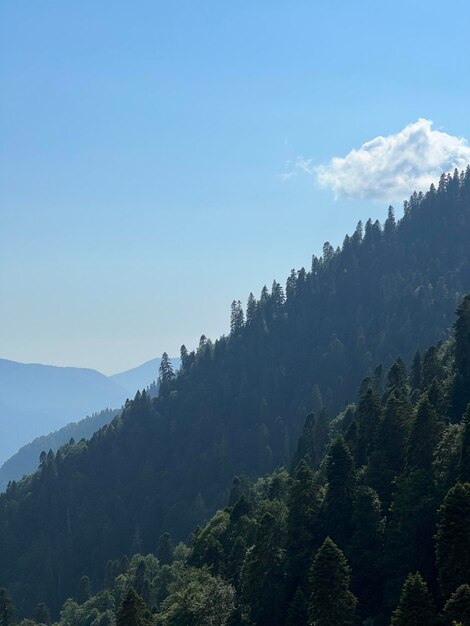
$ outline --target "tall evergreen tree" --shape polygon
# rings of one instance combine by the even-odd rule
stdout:
[[[34,611],[34,619],[37,624],[43,624],[47,626],[51,623],[51,619],[50,612],[47,606],[43,603],[39,603],[36,607]]]
[[[363,619],[375,616],[380,612],[380,605],[381,599],[380,595],[383,578],[383,555],[384,525],[381,516],[380,502],[376,492],[369,487],[362,486],[357,489],[354,501],[353,524],[353,534],[347,553],[352,568],[352,580],[351,587],[353,592],[359,599],[359,613]]]
[[[464,626],[470,626],[470,584],[464,584],[459,587],[451,596],[445,605],[443,614],[447,626],[451,626],[458,623]]]
[[[122,601],[116,615],[116,626],[152,626],[152,617],[142,598],[137,593],[134,588],[130,587]]]
[[[468,583],[470,570],[470,483],[458,483],[449,490],[439,511],[439,518],[436,539],[436,559],[441,590],[445,599],[461,585]]]
[[[470,293],[464,299],[457,310],[457,319],[454,326],[455,342],[455,375],[453,385],[451,400],[451,411],[454,421],[458,421],[462,416],[467,406],[470,402]]]
[[[170,565],[173,561],[174,548],[172,542],[171,535],[167,532],[159,537],[157,548],[157,552],[156,555],[161,565]]]
[[[286,543],[287,557],[288,591],[291,596],[298,587],[304,585],[311,562],[312,556],[319,546],[320,525],[319,516],[320,505],[319,488],[315,485],[312,471],[303,459],[297,467],[290,489],[288,504],[287,539]]]
[[[309,611],[307,599],[301,588],[299,587],[296,592],[288,612],[286,626],[306,626],[308,622]]]
[[[428,590],[426,583],[418,572],[415,574],[410,574],[406,580],[403,586],[398,606],[394,612],[392,617],[391,626],[433,626],[437,622],[437,617],[433,603],[432,597]]]
[[[324,503],[324,510],[326,531],[337,544],[343,548],[348,545],[352,531],[352,519],[354,494],[356,481],[355,477],[354,460],[343,438],[340,436],[333,442],[326,460],[327,488]]]
[[[246,608],[251,621],[259,626],[279,626],[284,625],[285,607],[284,554],[281,546],[284,540],[284,530],[282,526],[282,520],[276,518],[272,513],[266,512],[261,519],[257,527],[254,545],[247,552],[241,575],[241,591],[242,601]]]
[[[317,553],[311,568],[310,577],[309,619],[308,624],[312,626],[344,626],[354,623],[357,600],[349,589],[350,577],[350,569],[344,554],[328,536]]]
[[[462,443],[461,456],[459,466],[459,475],[461,483],[470,483],[470,405],[469,403],[463,421]]]
[[[161,391],[162,390],[163,392],[174,379],[175,375],[171,361],[168,355],[165,351],[162,355],[159,367],[159,374],[158,379]]]
[[[369,387],[366,392],[359,400],[355,416],[355,421],[357,426],[355,446],[355,459],[358,467],[367,463],[368,457],[373,445],[375,433],[378,425],[381,413],[381,407],[380,400],[377,393],[373,388]]]
[[[385,512],[391,503],[393,481],[404,469],[405,442],[407,437],[407,403],[394,392],[388,398],[381,418],[377,428],[374,450],[370,457],[366,475],[368,484],[374,488],[379,495]]]
[[[91,585],[90,578],[85,575],[80,578],[77,594],[77,603],[81,605],[91,598]]]
[[[431,404],[427,396],[424,396],[417,408],[416,414],[412,423],[411,430],[407,446],[407,464],[409,468],[430,470],[432,464],[434,451],[436,446],[442,429],[442,425],[435,410]]]

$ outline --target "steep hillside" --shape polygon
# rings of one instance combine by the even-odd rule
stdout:
[[[5,378],[12,386],[9,391],[11,405],[6,416],[18,415],[19,409],[25,402],[19,390],[18,397],[13,398],[13,389],[30,388],[31,378],[39,372],[38,378],[34,381],[38,388],[43,381],[42,393],[34,395],[37,405],[33,408],[29,405],[28,413],[34,415],[33,433],[37,431],[39,424],[47,428],[52,424],[57,426],[63,423],[62,415],[69,416],[76,406],[76,391],[81,391],[80,406],[94,406],[106,397],[121,398],[121,403],[127,398],[133,398],[137,390],[150,388],[152,395],[156,393],[155,381],[157,377],[161,358],[155,358],[135,368],[107,377],[112,383],[110,387],[114,395],[96,396],[95,384],[88,386],[86,381],[80,382],[77,375],[77,390],[72,387],[73,391],[69,399],[70,405],[59,410],[54,404],[57,393],[55,386],[50,384],[51,380],[42,378],[43,371],[36,368],[46,366],[34,366],[35,369],[12,366],[12,362],[6,362],[11,370]],[[100,428],[109,422],[120,410],[106,408],[83,419],[69,423],[48,434],[43,434],[23,446],[0,466],[0,490],[4,490],[10,480],[19,480],[23,475],[31,473],[37,469],[40,452],[51,450],[55,452],[72,438],[76,441],[90,437]],[[63,368],[52,368],[57,380],[64,376]],[[14,428],[10,428],[6,438],[20,435]],[[176,371],[180,363],[180,359],[171,359],[172,366]],[[47,411],[59,413],[54,418]],[[80,373],[84,371],[77,368],[70,368]],[[12,380],[11,371],[15,373]],[[88,381],[94,381],[91,376]],[[63,404],[68,399],[66,395]],[[105,381],[102,388],[106,388]],[[31,403],[29,396],[27,402]],[[65,395],[69,392],[64,390]]]
[[[311,271],[291,272],[284,291],[276,281],[270,292],[264,287],[259,301],[250,296],[245,316],[238,302],[232,305],[231,334],[213,343],[203,337],[196,354],[182,349],[181,373],[175,378],[167,361],[161,368],[161,393],[155,400],[142,393],[124,407],[123,414],[92,437],[91,442],[63,447],[57,455],[43,459],[41,471],[13,486],[0,498],[0,584],[8,584],[23,611],[44,600],[56,611],[66,596],[74,592],[80,576],[87,572],[96,583],[107,559],[154,549],[159,535],[168,529],[177,538],[183,537],[226,500],[231,479],[236,473],[261,474],[291,460],[306,413],[325,405],[331,416],[353,397],[362,377],[371,372],[380,361],[387,367],[400,355],[409,361],[417,348],[423,349],[447,337],[456,306],[470,286],[470,170],[463,175],[443,176],[438,189],[412,196],[398,225],[391,212],[383,227],[370,221],[345,240],[340,251],[325,243],[323,258],[313,258]]]
[[[467,626],[470,612],[470,385],[459,384],[470,377],[470,295],[459,306],[454,339],[415,357],[409,369],[399,357],[386,374],[381,368],[361,383],[357,399],[328,426],[322,413],[308,415],[291,474],[284,467],[251,483],[244,477],[234,477],[227,507],[217,512],[203,528],[195,528],[188,546],[174,546],[168,533],[161,536],[153,552],[107,562],[103,577],[94,580],[96,595],[92,595],[88,576],[82,577],[74,598],[65,601],[57,626],[121,625],[158,626],[229,626],[286,626],[366,624],[377,626]],[[461,403],[467,407],[463,415],[456,407]]]
[[[109,376],[109,378],[127,391],[130,397],[134,397],[137,390],[146,389],[156,380],[161,359],[159,358],[154,358],[132,369]],[[180,364],[179,359],[175,358],[170,360],[175,371],[177,370]]]
[[[19,451],[7,460],[0,468],[0,491],[3,491],[11,480],[18,480],[26,474],[31,474],[37,469],[41,452],[51,450],[55,452],[62,446],[72,439],[78,442],[83,438],[89,439],[95,432],[108,423],[121,411],[117,409],[106,409],[77,422],[73,422],[49,434],[38,437],[26,445],[21,447]]]
[[[0,424],[2,428],[2,436],[0,440],[0,463],[4,462],[22,446],[29,442],[34,438],[61,427],[71,421],[108,407],[120,407],[128,395],[127,391],[117,383],[95,370],[70,367],[60,367],[38,364],[24,364],[0,358]]]

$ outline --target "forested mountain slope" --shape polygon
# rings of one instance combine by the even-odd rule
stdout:
[[[217,512],[203,528],[195,528],[188,546],[180,544],[174,549],[170,535],[162,535],[153,553],[109,561],[101,578],[94,581],[95,596],[87,576],[82,577],[74,596],[64,603],[57,626],[278,626],[341,626],[356,624],[378,626],[469,626],[470,614],[470,295],[459,306],[454,339],[416,356],[408,370],[399,357],[386,374],[380,367],[360,384],[357,401],[328,425],[322,413],[308,415],[290,474],[284,467],[252,483],[242,476],[234,478],[227,507]],[[34,615],[47,616],[47,609],[39,604]],[[51,459],[45,462],[44,471],[55,462]]]
[[[196,355],[183,349],[181,373],[175,377],[166,359],[161,365],[161,395],[154,400],[142,393],[126,405],[123,414],[85,443],[67,446],[44,460],[38,473],[12,486],[0,499],[0,584],[7,584],[23,611],[44,600],[56,611],[66,596],[73,593],[81,574],[89,574],[94,583],[101,578],[106,560],[155,548],[158,536],[167,530],[180,539],[225,501],[232,476],[242,472],[257,476],[291,460],[305,415],[325,404],[331,416],[352,397],[363,376],[372,372],[379,361],[388,367],[400,353],[407,362],[418,348],[423,349],[447,336],[457,304],[470,286],[470,170],[462,175],[443,176],[438,188],[411,197],[398,224],[391,213],[383,228],[370,221],[345,240],[340,251],[325,244],[323,257],[312,261],[312,269],[290,273],[285,292],[276,281],[270,292],[264,287],[259,301],[250,296],[245,316],[238,302],[232,305],[231,334],[212,343],[203,337]]]
[[[36,438],[29,443],[23,446],[0,467],[0,491],[4,491],[11,480],[18,480],[26,474],[30,474],[37,469],[41,452],[51,450],[55,452],[63,445],[67,443],[72,439],[77,442],[84,438],[88,439],[98,430],[113,419],[121,410],[117,409],[105,409],[76,422],[72,422],[54,432]]]

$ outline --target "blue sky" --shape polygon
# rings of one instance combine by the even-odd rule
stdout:
[[[470,138],[470,37],[470,5],[460,0],[447,7],[435,1],[348,2],[163,2],[29,1],[5,0],[0,7],[0,227],[0,356],[17,360],[92,367],[113,374],[167,351],[176,356],[182,343],[194,348],[202,332],[214,338],[227,331],[231,299],[244,299],[274,278],[284,281],[291,267],[309,266],[312,253],[320,253],[324,240],[338,245],[359,219],[384,218],[390,201],[399,207],[405,193],[394,184],[396,174],[388,161],[383,171],[363,171],[363,180],[392,179],[387,188],[347,191],[345,177],[356,174],[354,158],[328,170],[328,183],[321,187],[317,168],[380,136],[401,138],[403,130],[421,118],[435,122],[418,128],[418,137],[443,139],[451,163],[456,148],[464,160],[469,148],[459,138]],[[412,161],[421,157],[404,140]]]

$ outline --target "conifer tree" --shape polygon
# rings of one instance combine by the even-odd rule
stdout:
[[[470,293],[464,299],[457,310],[457,319],[454,326],[455,340],[455,375],[453,385],[451,401],[451,413],[454,421],[459,421],[470,401]]]
[[[161,386],[165,386],[169,384],[175,377],[174,371],[170,360],[168,355],[165,351],[162,355],[159,367],[159,375],[158,379]]]
[[[440,585],[443,597],[446,598],[461,585],[469,582],[470,562],[470,483],[458,483],[449,490],[439,511],[439,517],[436,540],[436,560]]]
[[[464,584],[459,587],[451,596],[445,605],[443,614],[447,626],[459,623],[463,626],[470,626],[470,584]]]
[[[366,392],[359,400],[355,416],[355,421],[357,425],[357,432],[355,446],[355,459],[358,467],[366,463],[373,444],[375,432],[378,425],[381,413],[381,406],[379,398],[376,392],[370,386]]]
[[[350,569],[344,554],[331,539],[327,537],[315,556],[310,573],[309,587],[311,591],[309,602],[309,618],[308,625],[313,626],[344,626],[354,623],[357,600],[349,589],[350,577]]]
[[[309,612],[307,599],[301,587],[298,587],[288,611],[286,626],[303,626],[308,624],[308,618]]]
[[[403,585],[398,606],[394,612],[392,617],[391,626],[433,626],[436,622],[437,618],[431,595],[428,590],[426,583],[418,572],[415,574],[410,574]]]
[[[152,626],[152,617],[142,598],[137,593],[133,587],[130,587],[121,603],[116,615],[116,626]]]
[[[380,609],[380,592],[383,579],[382,564],[383,556],[384,525],[381,515],[380,501],[376,492],[369,487],[362,486],[357,489],[354,501],[353,524],[354,528],[352,538],[347,553],[351,565],[352,575],[352,591],[359,599],[359,610],[363,618],[376,616]]]
[[[257,528],[254,545],[248,550],[241,573],[241,591],[242,601],[248,611],[250,620],[258,626],[280,626],[284,623],[285,599],[284,560],[283,552],[280,548],[284,539],[281,521],[268,511],[262,517]]]
[[[411,368],[410,379],[410,385],[413,390],[418,390],[421,388],[422,376],[422,358],[421,354],[419,350],[417,350],[414,355]]]
[[[406,435],[406,402],[394,392],[389,397],[387,401],[376,431],[376,441],[374,450],[370,457],[367,472],[367,481],[378,493],[385,512],[390,506],[393,480],[404,470],[404,455]]]
[[[459,477],[461,483],[470,482],[470,404],[469,404],[466,411],[463,422],[462,443],[461,456],[459,466]]]
[[[34,611],[34,619],[37,624],[44,624],[47,626],[51,623],[51,619],[49,610],[47,606],[43,603],[39,603],[36,607]]]
[[[434,451],[438,441],[440,433],[442,429],[442,425],[435,410],[431,404],[428,397],[424,396],[418,406],[412,425],[407,447],[407,465],[409,468],[429,470],[432,465]]]
[[[172,542],[171,535],[167,532],[160,536],[157,547],[157,551],[156,555],[158,560],[161,565],[170,565],[173,561],[174,548]]]
[[[327,487],[324,504],[326,529],[331,538],[341,547],[348,545],[352,531],[352,524],[353,504],[355,485],[355,471],[353,458],[343,438],[339,436],[333,443],[326,460]]]
[[[304,584],[311,563],[312,555],[319,547],[319,517],[320,501],[318,489],[314,482],[313,473],[303,459],[297,466],[290,490],[288,504],[287,539],[286,543],[287,557],[288,583],[291,595],[297,587]]]
[[[77,603],[80,605],[84,603],[91,598],[91,584],[90,580],[88,576],[82,576],[80,579],[77,592]]]

